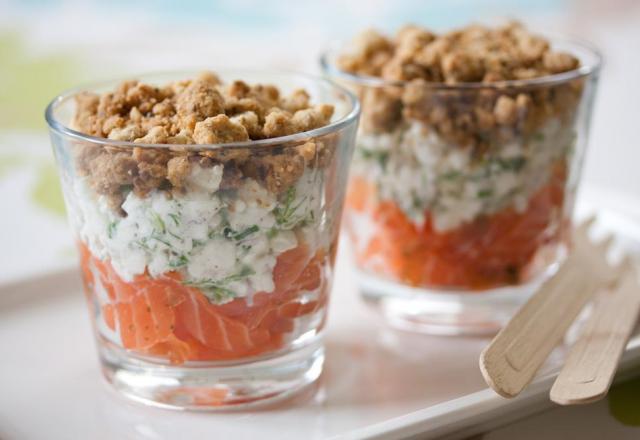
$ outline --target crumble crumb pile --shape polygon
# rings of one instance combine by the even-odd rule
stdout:
[[[113,91],[101,95],[85,92],[77,96],[77,110],[72,127],[86,134],[115,140],[142,143],[175,144],[206,144],[236,142],[277,137],[307,131],[326,125],[333,114],[333,106],[324,104],[312,107],[308,93],[300,88],[288,96],[281,97],[278,89],[270,85],[249,85],[242,81],[236,81],[226,86],[213,72],[204,72],[194,79],[175,82],[162,87],[156,87],[133,80],[123,82]]]
[[[367,30],[355,39],[352,52],[343,54],[338,61],[340,68],[351,73],[381,77],[385,79],[408,81],[416,79],[453,84],[464,82],[482,82],[487,83],[508,80],[531,79],[576,69],[579,65],[579,60],[570,54],[553,50],[547,40],[528,31],[519,23],[513,22],[501,27],[491,28],[479,25],[471,25],[461,29],[438,35],[420,27],[411,25],[401,28],[394,38],[388,38],[374,30]]]
[[[275,86],[258,84],[250,85],[238,80],[226,85],[213,72],[204,72],[194,79],[179,81],[158,87],[132,80],[123,82],[113,91],[100,95],[86,92],[76,95],[76,110],[71,127],[85,134],[114,140],[145,144],[172,144],[165,148],[104,146],[89,144],[80,145],[76,161],[79,174],[87,177],[92,188],[99,194],[107,197],[111,207],[122,213],[120,207],[129,188],[141,197],[156,189],[172,192],[184,190],[186,180],[195,164],[205,167],[224,164],[222,188],[234,188],[245,176],[260,181],[271,193],[280,194],[296,183],[306,167],[325,167],[335,148],[327,138],[310,140],[302,144],[254,148],[187,149],[180,145],[216,144],[274,138],[307,131],[327,125],[335,111],[332,105],[311,105],[309,93],[299,89],[284,97]]]
[[[548,40],[531,33],[518,23],[510,23],[504,26],[493,28],[475,25],[439,35],[423,28],[411,25],[402,27],[392,39],[372,30],[364,31],[336,60],[338,69],[358,75],[378,77],[391,81],[402,81],[396,85],[372,87],[355,85],[362,103],[361,130],[366,133],[379,133],[392,132],[404,125],[417,121],[427,130],[433,130],[447,142],[463,147],[471,147],[481,155],[493,145],[532,135],[551,118],[557,118],[563,123],[571,124],[582,95],[583,81],[579,78],[558,83],[533,87],[522,86],[490,87],[494,83],[506,80],[526,80],[573,70],[580,66],[579,60],[570,54],[553,50]],[[437,88],[439,84],[456,85],[462,83],[487,84],[487,88],[473,89],[455,89]]]

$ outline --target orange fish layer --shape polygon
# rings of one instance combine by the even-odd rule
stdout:
[[[564,241],[568,223],[562,219],[566,181],[566,168],[564,163],[557,165],[548,183],[537,191],[531,198],[525,211],[521,212],[508,208],[494,214],[482,216],[453,230],[442,232],[437,232],[427,211],[425,224],[416,226],[393,201],[378,201],[376,186],[361,176],[352,177],[346,202],[348,211],[356,215],[366,215],[374,225],[375,231],[369,241],[356,250],[357,263],[364,269],[415,287],[446,288],[460,288],[478,290],[510,285],[525,281],[529,275],[529,268],[538,250],[543,246]],[[359,231],[350,228],[351,235],[357,244]],[[346,218],[348,229],[349,218],[348,214]]]
[[[295,318],[317,312],[326,306],[327,296],[324,267],[328,259],[321,251],[312,256],[305,244],[279,255],[274,271],[275,290],[271,293],[258,292],[254,295],[250,304],[244,299],[237,299],[222,305],[213,305],[201,291],[183,284],[179,272],[169,272],[154,278],[146,274],[136,276],[132,282],[125,282],[114,270],[110,263],[94,257],[84,243],[79,243],[82,273],[86,292],[91,302],[97,301],[96,289],[101,288],[106,291],[108,302],[101,301],[101,316],[107,326],[118,334],[124,348],[146,355],[154,355],[169,359],[172,363],[180,364],[186,361],[213,361],[238,359],[264,354],[284,347],[286,334],[292,332]],[[300,295],[312,291],[321,292],[315,301],[303,301]]]

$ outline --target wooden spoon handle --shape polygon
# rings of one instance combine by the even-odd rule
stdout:
[[[572,348],[566,361],[550,392],[550,400],[563,405],[590,403],[604,397],[607,393],[625,347],[637,321],[640,310],[640,288],[635,267],[629,267],[616,288],[607,290],[597,297],[592,314],[585,326],[583,333]]]
[[[599,286],[587,277],[582,277],[571,261],[567,261],[558,274],[526,303],[483,351],[480,358],[480,368],[487,383],[499,394],[504,397],[515,397],[529,384],[540,367],[563,337],[569,327]]]
[[[592,244],[587,234],[591,221],[577,228],[575,236],[574,249],[555,276],[544,283],[541,287],[514,316],[480,355],[480,369],[487,383],[499,394],[505,397],[515,397],[528,385],[556,345],[561,341],[567,330],[587,303],[601,287],[614,281],[618,273],[608,265],[606,258],[606,249],[610,241],[606,240],[599,244]]]

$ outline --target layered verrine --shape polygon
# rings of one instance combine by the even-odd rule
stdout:
[[[208,407],[244,404],[287,393],[318,378],[322,363],[321,333],[325,322],[347,170],[350,161],[358,111],[356,101],[348,92],[328,82],[300,75],[250,72],[220,76],[212,72],[165,82],[158,78],[125,81],[104,91],[92,90],[72,93],[54,100],[47,112],[70,218],[78,241],[84,283],[107,378],[125,393],[142,400],[179,407]],[[140,377],[170,378],[153,383]]]
[[[406,306],[394,305],[415,324],[434,331],[483,331],[496,328],[504,317],[495,320],[490,309],[477,313],[463,304],[466,293],[500,293],[521,286],[525,287],[549,274],[567,250],[574,194],[586,139],[586,132],[599,59],[588,47],[535,35],[516,22],[500,27],[470,26],[440,35],[414,25],[401,28],[393,38],[369,29],[350,43],[326,53],[322,61],[327,74],[349,85],[359,94],[363,109],[347,200],[346,218],[364,291],[376,297],[404,297]],[[500,301],[510,296],[498,295]]]

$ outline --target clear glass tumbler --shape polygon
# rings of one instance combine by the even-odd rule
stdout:
[[[587,139],[591,111],[600,65],[600,54],[583,43],[551,38],[552,47],[578,57],[582,66],[569,72],[527,80],[480,83],[443,84],[420,81],[397,82],[340,71],[335,60],[344,46],[337,44],[323,55],[320,63],[326,75],[357,92],[363,105],[346,202],[345,223],[350,236],[362,294],[379,305],[393,326],[435,334],[489,334],[497,331],[544,279],[552,274],[568,250],[572,211]]]
[[[204,409],[238,407],[286,396],[318,379],[324,360],[322,340],[349,164],[352,156],[360,108],[354,94],[328,81],[300,74],[252,71],[218,71],[226,83],[239,78],[250,83],[273,84],[285,92],[304,87],[316,103],[334,104],[335,110],[331,124],[306,132],[271,139],[213,145],[147,145],[87,136],[70,128],[77,93],[84,91],[100,92],[115,89],[115,82],[61,94],[45,110],[70,220],[77,241],[84,286],[105,377],[121,393],[142,402],[173,408]],[[172,186],[171,176],[166,177],[166,169],[177,166],[188,167],[188,184],[181,189]],[[161,85],[174,80],[194,77],[196,73],[176,73],[136,78],[146,83]],[[161,183],[149,192],[140,191],[143,173],[155,173],[159,168]],[[227,274],[219,278],[199,278],[212,267]]]

